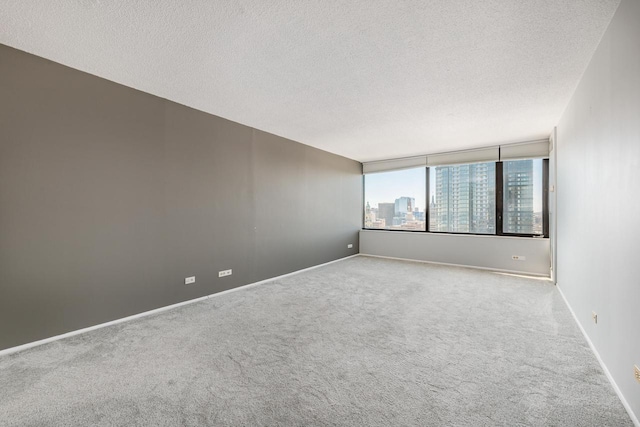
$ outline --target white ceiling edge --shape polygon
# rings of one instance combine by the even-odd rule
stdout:
[[[237,0],[210,2],[201,0],[111,1],[88,0],[66,1],[6,0],[0,3],[0,43],[227,119],[363,162],[547,138],[558,122],[617,7],[620,0],[531,0],[523,3],[510,0],[471,0],[341,1]]]

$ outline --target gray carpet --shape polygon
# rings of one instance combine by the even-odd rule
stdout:
[[[470,426],[633,426],[554,286],[548,282],[468,269],[362,257],[357,257],[270,283],[231,293],[150,317],[102,329],[0,358],[0,425],[7,426],[164,426],[239,425]]]

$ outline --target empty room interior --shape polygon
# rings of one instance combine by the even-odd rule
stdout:
[[[7,0],[0,3],[0,426],[211,426],[215,425],[484,426],[640,426],[640,269],[636,251],[640,243],[640,0],[336,1],[251,0],[63,1]]]

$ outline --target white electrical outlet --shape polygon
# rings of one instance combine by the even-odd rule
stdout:
[[[512,256],[512,260],[519,261],[525,261],[526,259],[526,257],[525,256],[513,255]]]
[[[353,248],[353,244],[349,244],[348,243],[347,248]]]
[[[185,283],[186,285],[195,283],[195,276],[193,276],[185,278]]]
[[[225,277],[231,275],[232,275],[232,269],[227,270],[219,271],[219,277]]]

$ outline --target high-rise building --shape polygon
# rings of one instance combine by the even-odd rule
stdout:
[[[437,205],[435,202],[435,195],[430,196],[432,197],[431,202],[429,206],[429,230],[432,231],[439,231],[438,227],[437,214]]]
[[[533,160],[522,160],[518,161],[511,161],[503,163],[504,181],[504,205],[503,230],[508,233],[529,234],[535,233],[534,214],[534,199]]]
[[[386,227],[390,227],[394,224],[395,204],[393,203],[378,203],[378,219],[384,219],[385,221]]]
[[[495,233],[495,163],[479,163],[453,166],[439,166],[435,168],[435,202],[432,198],[432,210],[430,220],[430,228],[435,231],[482,233],[490,234]]]
[[[415,205],[415,199],[411,197],[403,196],[395,200],[394,207],[394,212],[393,225],[397,227],[404,225],[408,220],[407,216],[411,215],[410,221],[414,221],[412,216]]]
[[[412,213],[415,206],[415,198],[403,196],[395,200],[395,216],[402,216],[402,214]]]

